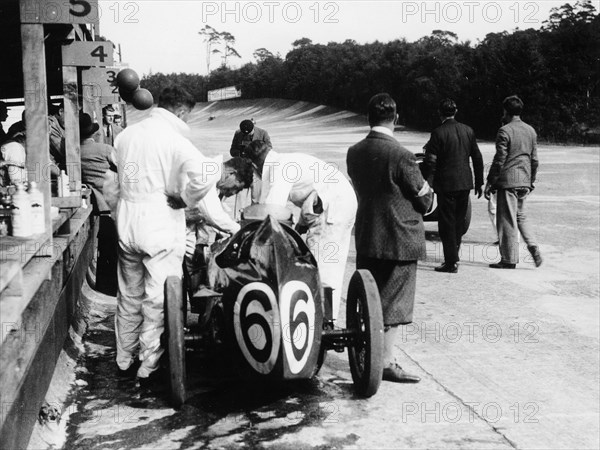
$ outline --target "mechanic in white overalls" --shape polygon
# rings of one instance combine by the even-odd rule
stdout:
[[[301,209],[298,227],[308,229],[306,241],[317,261],[322,283],[333,288],[333,318],[337,320],[341,299],[343,279],[349,250],[352,229],[356,218],[357,200],[353,187],[335,164],[325,162],[311,155],[300,153],[277,153],[259,141],[254,141],[246,148],[245,156],[251,159],[261,177],[262,186],[259,200],[260,204],[275,204],[285,206],[288,200]]]
[[[162,352],[160,338],[164,328],[164,282],[169,275],[180,276],[185,247],[185,217],[183,207],[198,203],[217,181],[219,173],[213,161],[207,158],[185,137],[189,131],[186,121],[196,102],[189,93],[177,87],[164,89],[159,98],[158,107],[152,110],[149,117],[121,132],[115,142],[115,157],[119,178],[119,189],[116,219],[119,238],[119,257],[117,309],[116,319],[117,363],[123,374],[130,374],[138,346],[140,365],[136,377],[147,380],[151,373],[157,370]]]
[[[214,161],[219,170],[218,180],[201,201],[186,208],[185,213],[187,230],[186,237],[185,263],[188,279],[188,288],[192,295],[204,280],[201,271],[206,268],[206,261],[203,257],[205,248],[212,244],[217,231],[232,235],[241,229],[239,223],[233,220],[226,210],[226,206],[222,203],[223,199],[235,195],[244,189],[248,189],[252,185],[254,172],[251,163],[245,158],[235,157],[223,162],[223,158],[219,155]],[[202,251],[197,255],[197,247]]]

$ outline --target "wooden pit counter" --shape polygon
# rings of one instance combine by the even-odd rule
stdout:
[[[26,238],[0,237],[0,321],[2,328],[0,351],[0,395],[2,406],[0,417],[0,441],[2,448],[26,448],[31,433],[51,380],[56,362],[71,326],[79,333],[83,333],[80,306],[81,288],[94,253],[97,230],[97,221],[90,208],[61,209],[58,217],[53,220],[53,236],[41,234]]]

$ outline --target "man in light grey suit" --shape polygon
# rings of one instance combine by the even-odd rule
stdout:
[[[525,213],[525,200],[534,187],[538,167],[537,146],[537,136],[535,131],[532,127],[521,120],[520,116],[524,106],[523,102],[518,96],[514,95],[503,100],[504,118],[505,125],[499,129],[496,140],[496,153],[487,180],[485,195],[488,201],[492,192],[497,192],[497,219],[496,224],[498,233],[501,259],[499,263],[490,264],[490,268],[503,269],[514,269],[519,261],[519,247],[518,232],[522,235],[537,267],[542,264],[542,258],[534,236],[529,226]]]

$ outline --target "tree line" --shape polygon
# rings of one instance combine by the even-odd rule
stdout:
[[[536,128],[541,139],[553,142],[600,142],[600,17],[590,0],[584,0],[554,8],[541,29],[518,30],[511,32],[491,33],[475,45],[468,41],[460,42],[454,33],[438,29],[413,43],[400,39],[389,42],[357,43],[352,39],[341,43],[315,44],[306,37],[292,43],[293,49],[283,58],[262,47],[254,52],[255,61],[234,70],[223,64],[205,76],[190,74],[151,74],[144,77],[141,84],[152,92],[156,98],[162,87],[170,83],[182,84],[200,101],[206,101],[208,90],[234,85],[241,90],[244,98],[283,98],[315,102],[364,113],[369,99],[374,93],[387,92],[397,101],[401,124],[427,131],[438,124],[437,105],[442,98],[451,97],[460,105],[457,118],[473,127],[480,138],[492,138],[500,124],[502,99],[508,95],[519,94],[526,104],[524,118]]]

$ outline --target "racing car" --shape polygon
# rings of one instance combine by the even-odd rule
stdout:
[[[214,242],[207,254],[195,256],[204,257],[206,263],[200,287],[190,288],[191,274],[184,271],[184,278],[169,277],[165,284],[165,333],[169,367],[171,402],[177,408],[186,400],[186,343],[195,339],[186,339],[186,334],[194,334],[209,348],[226,350],[218,353],[234,359],[244,367],[248,375],[286,380],[311,378],[317,374],[328,350],[342,352],[347,348],[350,368],[355,393],[361,397],[370,397],[377,392],[382,378],[383,366],[383,340],[384,330],[380,298],[376,284],[370,272],[358,269],[351,278],[346,299],[346,327],[341,329],[334,323],[332,311],[332,289],[321,282],[315,257],[301,237],[292,227],[292,214],[287,208],[271,205],[251,205],[243,211],[240,231],[226,240]],[[188,324],[188,298],[190,313],[198,315],[197,323],[193,327]]]

